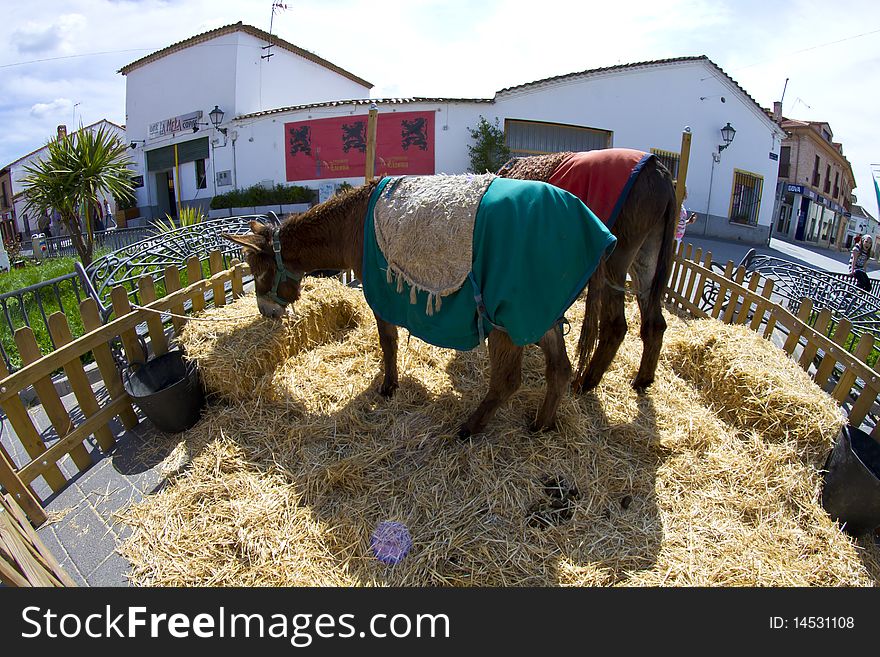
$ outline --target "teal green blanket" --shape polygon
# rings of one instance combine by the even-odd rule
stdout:
[[[374,222],[374,204],[391,178],[384,178],[378,185],[371,198],[365,221],[363,265],[363,288],[367,302],[380,318],[390,323],[407,328],[411,334],[433,345],[460,350],[469,350],[479,346],[482,336],[495,328],[505,329],[516,346],[535,343],[560,319],[585,287],[601,258],[613,250],[616,239],[583,202],[570,193],[542,182],[497,178],[491,182],[478,207],[474,224],[472,281],[466,281],[458,291],[442,298],[442,306],[432,317],[426,314],[427,293],[419,291],[415,305],[410,303],[410,289],[398,293],[396,283],[388,283],[387,263],[376,241]],[[486,310],[481,319],[475,295],[480,292]]]

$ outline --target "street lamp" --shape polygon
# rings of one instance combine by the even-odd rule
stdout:
[[[731,144],[735,137],[736,131],[731,125],[728,121],[725,126],[720,129],[721,134],[724,144],[718,146],[718,150],[719,154]]]
[[[226,136],[227,130],[228,129],[219,127],[223,120],[224,116],[224,112],[215,103],[215,107],[209,113],[209,118],[214,127],[220,132]]]

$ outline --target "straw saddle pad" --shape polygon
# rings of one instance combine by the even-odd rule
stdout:
[[[601,257],[610,252],[617,240],[581,200],[569,192],[543,182],[508,179],[490,176],[383,178],[373,191],[365,217],[362,280],[365,298],[378,319],[407,328],[411,334],[435,346],[464,350],[475,349],[492,330],[503,329],[517,346],[535,343],[559,320],[585,286]]]
[[[472,268],[473,234],[477,210],[484,193],[495,176],[491,174],[478,175],[458,175],[415,176],[393,179],[375,201],[374,220],[376,241],[387,262],[387,280],[390,284],[396,276],[398,292],[402,292],[404,282],[410,286],[410,301],[415,304],[419,290],[427,293],[426,313],[430,316],[442,306],[441,297],[449,295],[461,288]]]

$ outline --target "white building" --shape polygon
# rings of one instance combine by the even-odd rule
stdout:
[[[161,50],[120,69],[127,77],[127,139],[134,144],[137,165],[145,181],[137,197],[144,216],[158,216],[178,203],[206,206],[213,195],[258,184],[302,185],[325,191],[344,181],[357,186],[364,181],[363,154],[366,116],[372,102],[379,110],[376,173],[461,173],[469,168],[470,132],[482,116],[503,126],[514,155],[616,146],[656,152],[675,170],[685,127],[691,129],[687,209],[698,213],[699,221],[688,229],[692,234],[724,237],[759,244],[769,240],[782,130],[748,93],[706,57],[687,57],[617,66],[562,75],[501,90],[491,99],[420,98],[369,99],[370,84],[322,59],[262,31],[239,23],[200,35]],[[721,129],[730,124],[736,136],[724,149]],[[224,113],[218,131],[208,117],[215,107]],[[262,58],[270,41],[273,58]]]
[[[32,234],[37,232],[38,228],[37,218],[29,215],[27,207],[27,200],[23,180],[28,174],[25,168],[28,165],[33,165],[47,156],[47,145],[31,152],[6,166],[3,170],[8,172],[11,183],[13,206],[13,214],[16,232],[22,235],[22,239],[26,241],[30,239]],[[107,120],[103,119],[80,129],[86,131],[95,132],[102,128],[121,140],[125,140],[125,128]],[[67,127],[62,125],[58,127],[58,133],[67,132]],[[112,206],[114,201],[108,198]]]

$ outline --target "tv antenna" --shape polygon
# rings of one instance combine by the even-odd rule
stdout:
[[[277,2],[273,0],[270,20],[269,35],[269,43],[261,48],[266,51],[266,54],[260,56],[263,59],[269,60],[274,53],[271,52],[271,49],[274,44],[271,43],[272,31],[273,30],[274,16],[276,12],[284,11],[288,9],[287,3]]]

